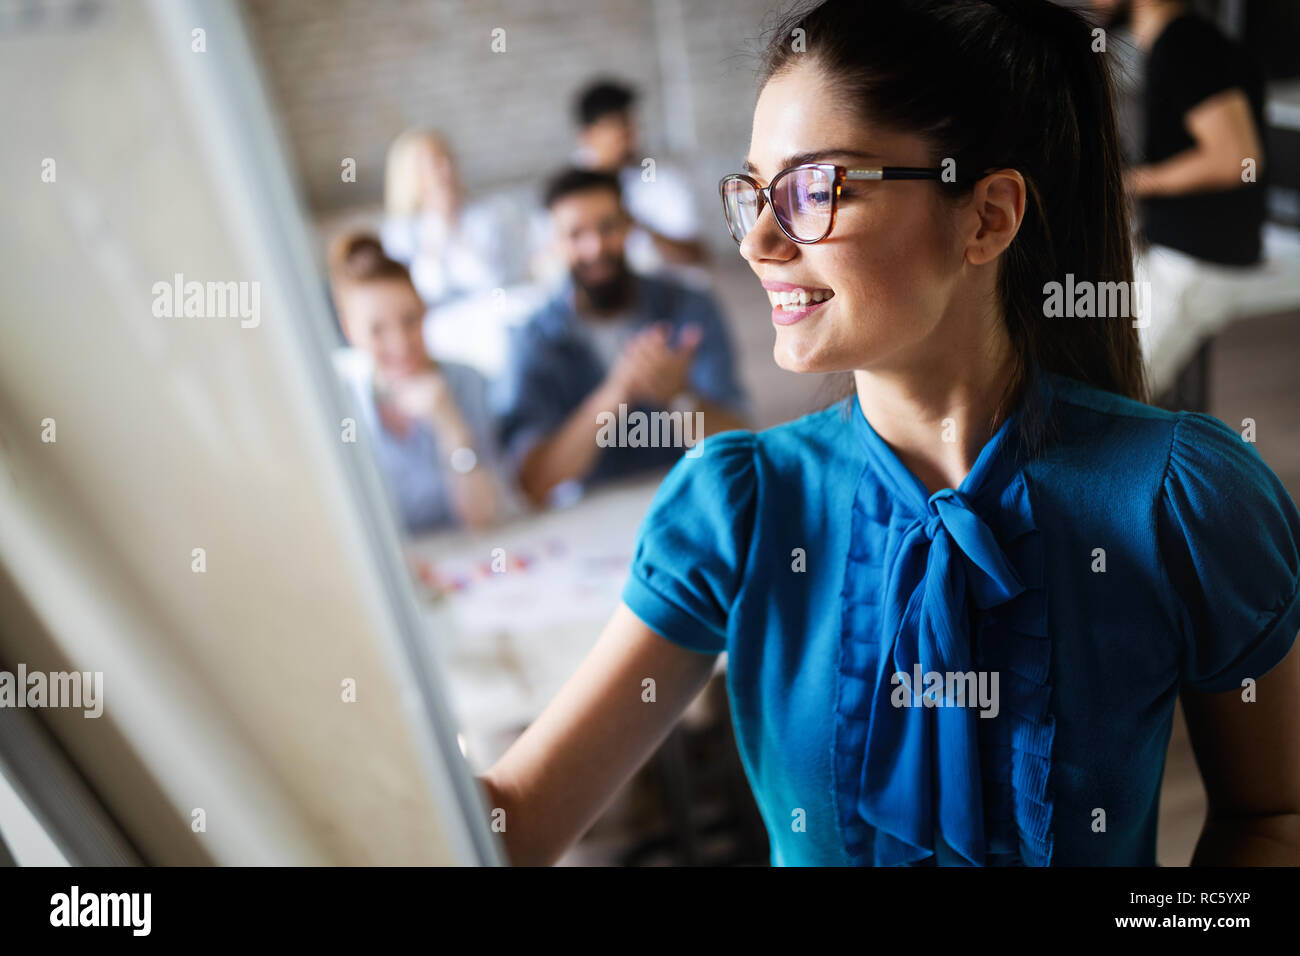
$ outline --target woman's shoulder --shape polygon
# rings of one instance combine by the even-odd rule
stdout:
[[[756,431],[739,429],[716,433],[705,438],[679,459],[661,486],[660,498],[667,498],[690,486],[701,503],[727,505],[752,496],[755,487],[766,482],[797,480],[799,472],[825,467],[829,455],[846,446],[847,417],[837,404],[831,407],[810,413],[788,422]]]
[[[764,477],[788,476],[794,472],[809,470],[823,470],[852,446],[845,436],[851,437],[851,427],[845,399],[786,422],[755,431],[739,430],[717,433],[700,442],[697,459],[711,459],[716,468],[733,474],[742,473],[761,481]]]
[[[1240,432],[1207,414],[1183,412],[1175,414],[1168,464],[1159,491],[1156,514],[1161,562],[1172,591],[1180,597],[1185,609],[1186,662],[1185,679],[1196,689],[1218,693],[1240,687],[1243,677],[1259,677],[1283,658],[1300,628],[1300,514],[1285,486],[1257,451],[1249,419]]]
[[[1030,467],[1038,527],[1055,531],[1055,542],[1069,546],[1081,532],[1093,539],[1126,540],[1154,563],[1142,586],[1158,584],[1182,639],[1183,680],[1198,690],[1217,692],[1239,687],[1244,676],[1259,677],[1285,655],[1300,625],[1300,517],[1286,488],[1256,450],[1251,421],[1243,422],[1239,430],[1205,413],[1163,410],[1069,379],[1052,376],[1051,439]],[[1057,584],[1069,588],[1068,576],[1058,577]]]
[[[786,422],[760,431],[756,435],[765,450],[777,455],[790,453],[805,449],[811,444],[815,448],[837,445],[842,442],[845,432],[850,429],[852,395],[838,400],[827,406]]]
[[[1129,481],[1144,472],[1162,475],[1169,462],[1180,423],[1190,413],[1170,411],[1063,376],[1047,375],[1052,395],[1050,420],[1048,424],[1050,446],[1055,453],[1047,456],[1047,464],[1065,467],[1084,465],[1095,479]]]
[[[1086,444],[1103,453],[1094,463],[1099,466],[1109,461],[1123,462],[1146,456],[1161,462],[1164,472],[1268,469],[1253,447],[1254,429],[1250,419],[1244,420],[1240,432],[1217,418],[1202,412],[1167,410],[1061,376],[1050,376],[1053,392],[1055,439],[1062,444]]]
[[[730,610],[744,584],[758,531],[783,513],[798,512],[800,500],[816,501],[820,509],[827,507],[810,480],[826,463],[819,453],[830,447],[839,411],[832,407],[762,431],[735,430],[717,433],[703,440],[677,462],[661,484],[641,524],[632,566],[622,600],[653,630],[689,648],[714,653],[725,649]],[[843,445],[846,423],[839,422],[840,441]]]
[[[1111,495],[1150,487],[1164,499],[1185,488],[1198,485],[1277,498],[1287,496],[1278,479],[1254,447],[1254,423],[1246,418],[1238,430],[1209,414],[1189,411],[1172,411],[1149,405],[1075,380],[1053,375],[1049,377],[1052,385],[1051,450],[1038,468],[1085,468],[1092,485],[1108,488]]]
[[[1287,527],[1292,534],[1298,531],[1294,504],[1283,483],[1258,452],[1255,443],[1255,423],[1250,419],[1244,420],[1240,431],[1207,414],[1195,412],[1179,412],[1174,415],[1167,466],[1162,487],[1164,503],[1185,515],[1184,526],[1203,522],[1207,516],[1215,517],[1224,538],[1236,538],[1255,518],[1273,526],[1274,531]]]
[[[1160,523],[1162,549],[1186,548],[1203,568],[1210,553],[1240,567],[1250,567],[1258,578],[1261,566],[1276,565],[1279,588],[1291,593],[1300,563],[1300,515],[1285,485],[1256,449],[1257,423],[1248,417],[1237,428],[1203,412],[1163,410],[1070,380],[1058,379],[1053,381],[1058,441],[1066,453],[1049,456],[1067,467],[1086,470],[1093,490],[1113,502],[1122,496],[1147,495]],[[1221,580],[1228,581],[1233,576],[1225,571]]]
[[[1093,417],[1106,420],[1120,427],[1144,427],[1149,423],[1157,425],[1163,423],[1171,427],[1178,414],[1065,376],[1050,373],[1046,375],[1051,388],[1054,405],[1078,417]]]
[[[750,529],[773,518],[775,512],[787,513],[800,507],[800,502],[816,501],[819,509],[827,507],[827,495],[849,484],[836,478],[853,470],[844,468],[844,449],[855,447],[847,419],[837,407],[830,407],[760,431],[734,430],[710,435],[681,457],[662,482],[652,508],[656,522],[689,524],[704,528],[718,521],[733,529]]]

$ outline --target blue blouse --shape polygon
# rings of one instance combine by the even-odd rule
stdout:
[[[762,433],[731,431],[705,440],[700,458],[681,460],[666,477],[641,527],[623,600],[651,629],[692,651],[728,654],[727,680],[738,746],[770,838],[773,865],[1154,865],[1159,791],[1179,687],[1215,692],[1235,690],[1283,660],[1300,628],[1300,515],[1276,475],[1235,431],[1206,414],[1167,412],[1049,373],[1036,378],[1019,408],[990,440],[960,487],[930,494],[869,425],[855,397]],[[1021,439],[1024,420],[1042,425],[1044,440],[1032,455]]]

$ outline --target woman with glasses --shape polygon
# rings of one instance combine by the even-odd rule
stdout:
[[[773,33],[744,169],[719,183],[726,224],[771,300],[776,363],[792,372],[850,372],[851,393],[826,409],[764,432],[722,432],[671,471],[643,523],[623,600],[587,660],[547,710],[483,779],[493,806],[506,810],[508,851],[515,862],[551,862],[577,837],[665,735],[724,653],[738,747],[770,837],[774,865],[1154,865],[1161,777],[1176,699],[1181,696],[1212,808],[1194,863],[1300,863],[1300,656],[1292,649],[1300,621],[1300,516],[1277,477],[1237,432],[1209,416],[1148,407],[1134,316],[1114,305],[1133,274],[1110,83],[1088,24],[1046,0],[831,0],[792,16]],[[1113,308],[1061,311],[1051,301],[1065,285]]]

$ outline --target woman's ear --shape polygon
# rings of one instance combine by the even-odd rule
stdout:
[[[966,245],[966,259],[977,266],[993,261],[1011,244],[1023,220],[1026,197],[1026,184],[1020,173],[1012,168],[989,173],[974,185],[971,208],[979,217],[978,229]]]

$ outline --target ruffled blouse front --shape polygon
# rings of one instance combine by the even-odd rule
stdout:
[[[1055,721],[1048,711],[1050,657],[1041,543],[1025,478],[1018,432],[1023,409],[1005,420],[959,488],[930,493],[877,434],[853,400],[854,430],[869,456],[853,502],[849,559],[845,567],[834,742],[835,796],[849,854],[858,861],[878,865],[1049,865],[1052,852],[1052,802],[1048,789]],[[1051,385],[1043,379],[1029,398],[1050,403]]]
[[[1064,377],[1043,374],[1026,393],[1024,405],[989,442],[960,486],[931,495],[873,431],[854,398],[762,432],[725,432],[706,439],[697,458],[681,460],[664,481],[643,522],[622,599],[655,633],[696,652],[727,655],[727,677],[738,750],[768,832],[774,865],[1155,865],[1161,779],[1179,689],[1224,693],[1259,677],[1284,658],[1300,630],[1300,514],[1278,477],[1237,431],[1205,415],[1162,411]],[[976,706],[924,706],[955,702],[914,674],[984,675],[987,694]],[[1037,452],[1027,458],[1019,439],[1025,417],[1044,426]]]

